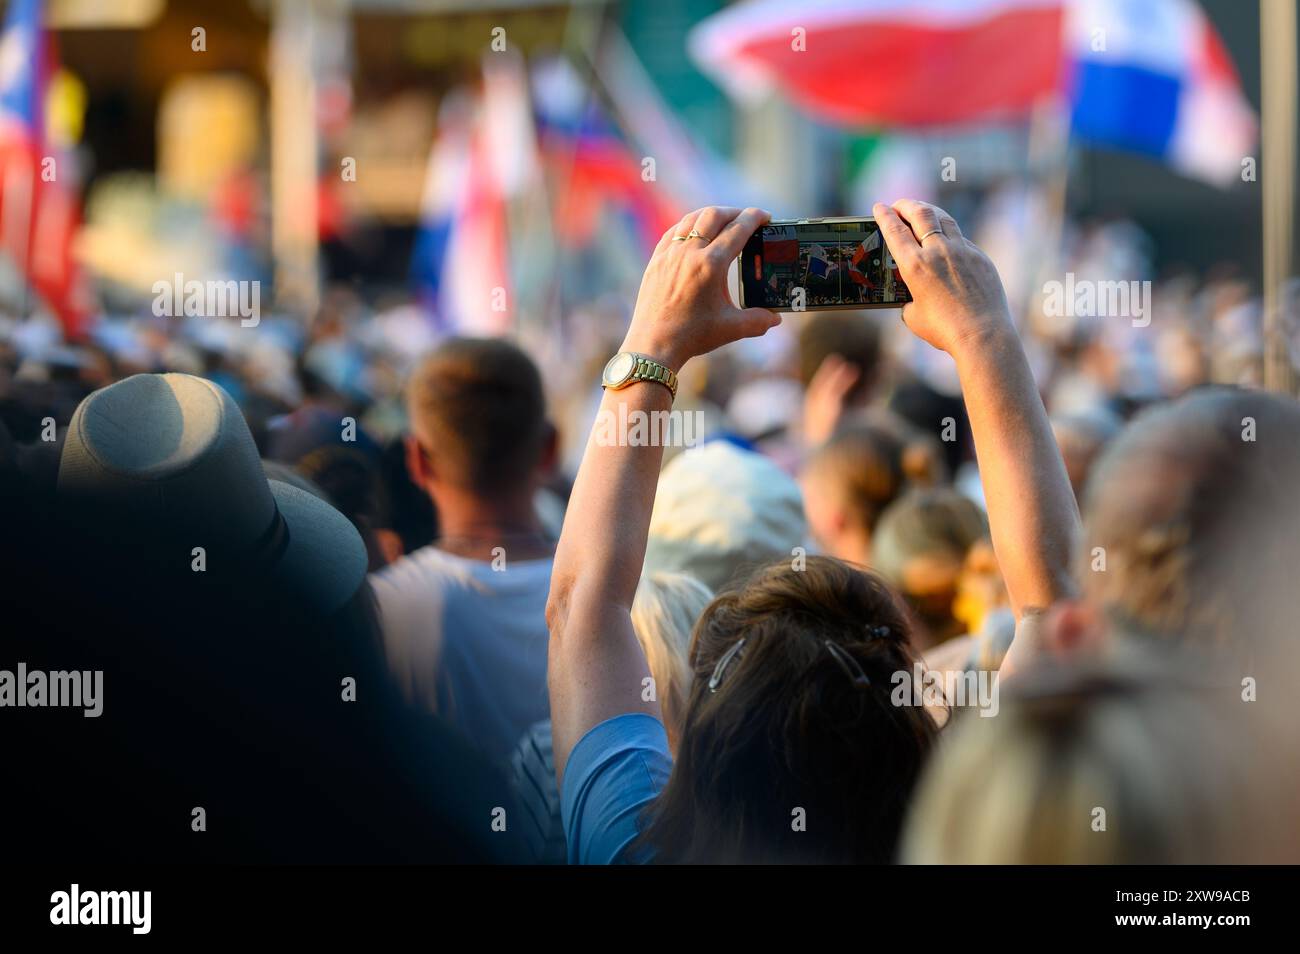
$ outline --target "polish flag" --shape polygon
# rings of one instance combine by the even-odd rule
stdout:
[[[756,102],[777,88],[815,117],[841,124],[920,126],[957,123],[1026,115],[1040,98],[1061,88],[1064,8],[1061,0],[837,0],[801,5],[782,0],[750,0],[729,7],[699,24],[689,37],[689,50],[698,67],[736,98]]]

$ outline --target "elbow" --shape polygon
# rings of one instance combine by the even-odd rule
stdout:
[[[1032,585],[1009,590],[1012,609],[1017,620],[1029,616],[1045,612],[1058,603],[1077,598],[1078,590],[1077,583],[1067,564],[1060,564],[1042,569],[1033,580]]]
[[[545,611],[546,625],[552,641],[559,636],[567,620],[573,587],[573,580],[556,574],[552,579]]]

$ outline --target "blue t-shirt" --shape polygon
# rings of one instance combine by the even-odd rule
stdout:
[[[665,729],[659,720],[641,712],[611,717],[588,731],[572,750],[564,772],[561,796],[561,811],[569,864],[645,863],[649,858],[623,855],[640,833],[645,808],[666,786],[672,766]]]

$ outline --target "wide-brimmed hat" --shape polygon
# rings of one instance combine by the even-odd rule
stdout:
[[[291,485],[267,478],[244,417],[233,400],[219,385],[188,374],[138,374],[88,395],[73,414],[61,458],[58,483],[59,499],[111,527],[138,529],[140,545],[168,548],[153,558],[193,571],[193,548],[203,547],[204,570],[298,602],[317,612],[328,613],[348,602],[364,578],[368,562],[361,538],[352,524],[325,501]],[[122,540],[124,551],[134,541]]]

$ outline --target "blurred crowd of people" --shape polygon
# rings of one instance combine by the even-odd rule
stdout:
[[[1010,593],[986,494],[990,448],[979,446],[954,359],[914,336],[893,311],[807,313],[685,365],[673,407],[703,413],[700,446],[664,448],[630,618],[666,739],[667,759],[589,765],[602,721],[579,741],[554,709],[557,548],[601,393],[600,368],[622,341],[632,303],[599,303],[568,317],[564,339],[527,327],[513,340],[442,336],[410,302],[368,302],[335,288],[313,320],[117,317],[75,346],[42,323],[7,319],[0,328],[0,453],[6,515],[6,665],[105,672],[104,714],[95,720],[30,708],[16,715],[8,758],[27,781],[1,795],[7,817],[28,819],[17,840],[148,859],[293,860],[1128,862],[1294,861],[1300,854],[1293,790],[1300,754],[1285,700],[1300,660],[1293,633],[1300,405],[1260,390],[1261,308],[1240,275],[1170,275],[1153,284],[1149,325],[1121,317],[1048,318],[1033,294],[1016,323],[1084,526],[1070,598],[1028,613]],[[1016,668],[995,718],[949,699],[914,708],[887,705],[893,672],[997,674],[1011,646],[1030,643],[1034,664]],[[579,827],[586,804],[636,771],[657,781],[636,838],[603,855]],[[1082,281],[1130,273],[1144,241],[1129,225],[1111,222],[1077,230],[1066,267]],[[563,778],[581,760],[591,788],[572,793]]]

